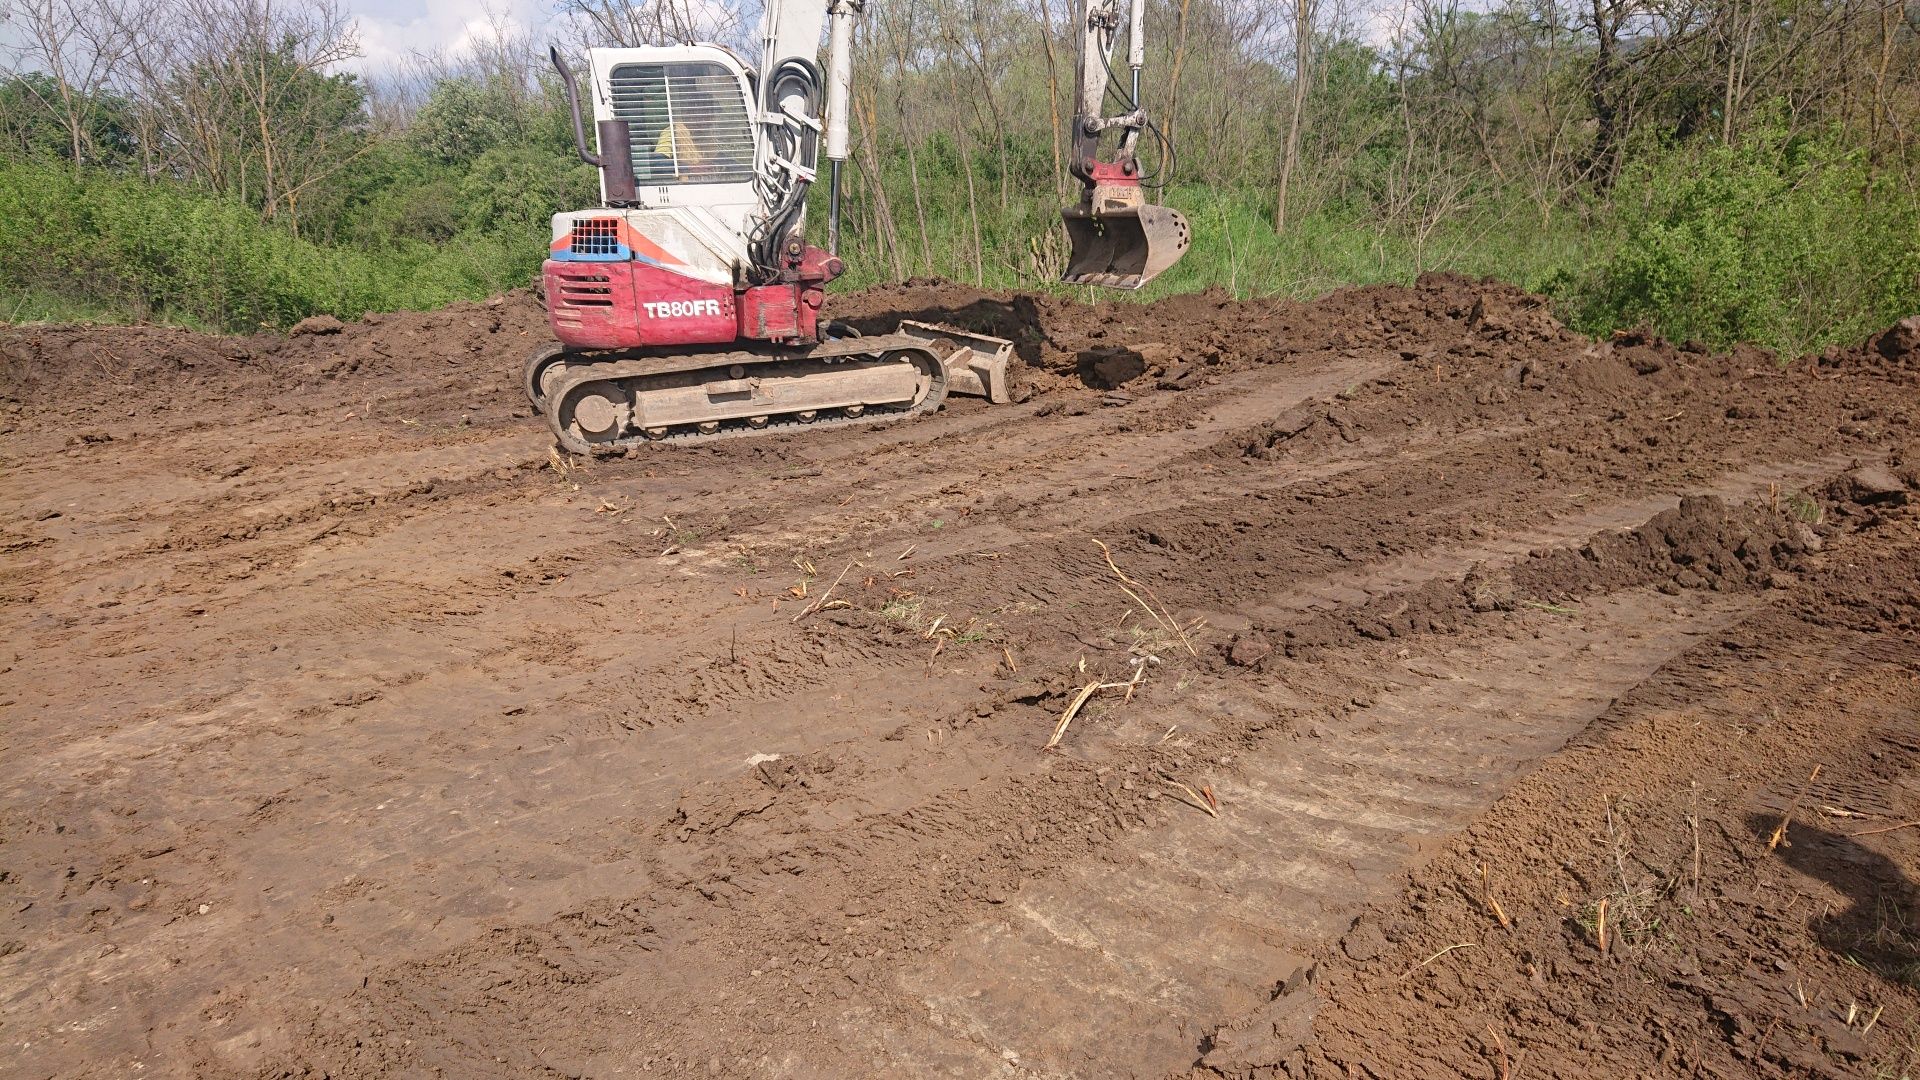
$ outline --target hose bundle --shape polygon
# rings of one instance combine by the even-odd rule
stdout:
[[[768,123],[769,159],[757,182],[757,193],[768,212],[756,222],[747,241],[753,283],[762,284],[776,279],[784,267],[786,243],[804,211],[811,176],[816,168],[820,134],[817,127],[789,119],[784,123]],[[782,60],[764,86],[763,111],[774,117],[785,115],[784,100],[796,97],[804,101],[804,115],[811,119],[819,117],[824,79],[818,65],[802,56]],[[781,162],[791,162],[796,168],[789,168]]]

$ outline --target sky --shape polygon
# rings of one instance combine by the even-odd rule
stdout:
[[[549,19],[546,0],[346,0],[344,5],[356,20],[362,56],[343,65],[344,69],[370,74],[390,70],[416,53],[441,52],[451,56],[461,53],[472,40],[491,36],[494,19],[504,19],[518,32],[534,31]]]
[[[510,33],[532,35],[537,43],[549,34],[555,0],[340,0],[356,22],[361,55],[340,65],[341,69],[375,77],[395,70],[417,53],[439,53],[452,60],[465,51],[470,42],[492,36],[494,21],[503,19]],[[1369,44],[1384,45],[1391,37],[1397,21],[1394,16],[1404,8],[1404,0],[1333,0],[1355,21],[1354,31]],[[15,44],[12,26],[0,21],[0,54]],[[698,7],[729,5],[736,0],[680,0]],[[1481,7],[1480,0],[1468,0],[1468,7]],[[1272,0],[1241,0],[1250,3],[1264,3]]]
[[[373,76],[394,68],[416,54],[437,52],[455,60],[474,40],[497,38],[496,24],[509,37],[530,36],[536,46],[565,37],[554,24],[559,0],[339,0],[356,21],[362,57],[341,65],[343,69]],[[670,3],[696,25],[718,27],[757,17],[761,0],[632,0],[636,5]]]

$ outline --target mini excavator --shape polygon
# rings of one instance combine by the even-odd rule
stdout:
[[[526,391],[564,448],[580,455],[747,436],[800,426],[874,424],[932,413],[954,392],[1006,402],[1011,342],[931,324],[904,322],[894,333],[864,336],[822,316],[826,285],[845,269],[839,254],[841,171],[848,154],[853,30],[867,0],[769,0],[760,28],[761,56],[752,66],[726,46],[706,43],[588,50],[588,86],[596,138],[589,149],[578,82],[556,48],[549,55],[566,86],[578,154],[599,171],[601,206],[556,214],[541,281],[554,342],[534,352],[525,369]],[[1178,211],[1146,202],[1136,148],[1144,131],[1159,135],[1140,104],[1145,0],[1074,0],[1078,42],[1070,170],[1083,187],[1079,201],[1061,212],[1070,243],[1065,282],[1137,290],[1176,262],[1190,244],[1190,229]],[[829,167],[825,248],[805,238],[806,206],[823,143]],[[1131,80],[1124,85],[1114,70],[1114,51],[1124,32]],[[828,42],[825,72],[817,59],[823,28]]]

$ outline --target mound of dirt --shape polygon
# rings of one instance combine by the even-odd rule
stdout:
[[[261,394],[297,392],[332,383],[392,385],[440,375],[470,382],[461,399],[511,400],[518,393],[511,381],[470,379],[473,371],[514,371],[547,335],[545,314],[528,291],[521,290],[483,302],[460,302],[435,311],[370,314],[350,324],[329,317],[306,320],[288,332],[226,337],[167,327],[76,327],[33,325],[0,328],[0,384],[10,402],[78,417],[97,416],[102,423],[155,411],[199,409],[202,405]]]
[[[1014,340],[1019,355],[1047,387],[1076,382],[1102,389],[1183,388],[1197,383],[1195,374],[1216,375],[1257,365],[1279,363],[1304,350],[1385,351],[1413,360],[1460,338],[1513,347],[1572,338],[1550,314],[1546,300],[1493,280],[1476,281],[1452,273],[1429,273],[1411,287],[1371,286],[1340,289],[1310,304],[1282,299],[1239,302],[1219,288],[1147,302],[1106,301],[1090,304],[1059,298],[990,292],[928,278],[877,288],[835,302],[834,313],[867,332],[882,332],[903,316]]]

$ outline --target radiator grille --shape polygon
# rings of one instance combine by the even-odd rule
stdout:
[[[615,66],[610,74],[613,116],[628,123],[636,181],[642,185],[746,182],[753,179],[754,140],[740,80],[722,64],[706,62],[666,64],[626,64]]]
[[[572,227],[569,248],[571,253],[577,256],[615,256],[619,255],[618,220],[613,218],[586,218],[574,220]]]

